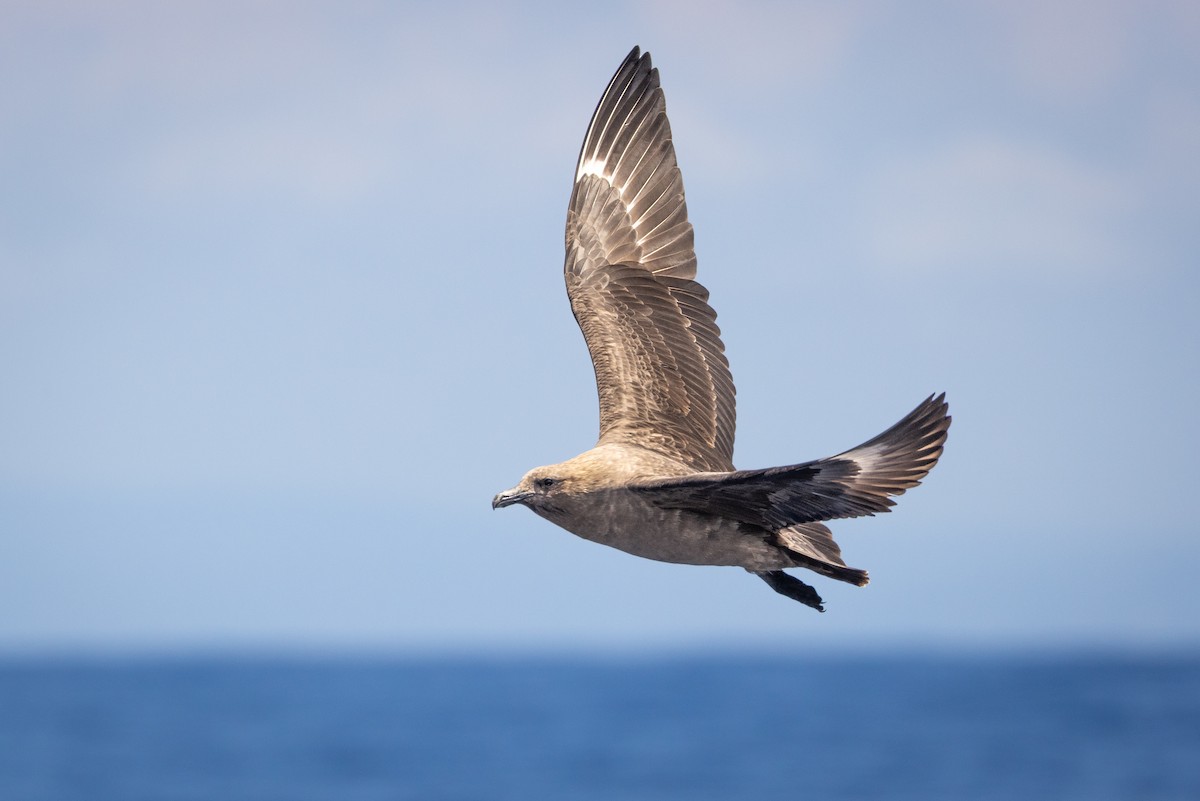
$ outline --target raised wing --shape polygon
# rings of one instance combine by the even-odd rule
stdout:
[[[612,79],[593,116],[580,153],[567,219],[565,277],[572,309],[587,342],[595,370],[600,404],[600,441],[638,445],[668,455],[700,471],[731,471],[735,420],[735,391],[706,288],[694,281],[696,267],[693,240],[657,69],[635,46]]]
[[[821,530],[802,526],[820,521],[861,516],[890,511],[895,502],[890,498],[918,485],[940,458],[951,420],[943,395],[930,397],[888,430],[860,446],[833,457],[785,467],[663,479],[629,487],[662,508],[682,509],[729,518],[770,531],[780,531],[799,526],[798,539],[809,541],[809,547],[797,547],[800,551],[837,565],[841,562],[835,544],[821,544]]]

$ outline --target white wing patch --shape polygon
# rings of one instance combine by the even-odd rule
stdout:
[[[883,455],[881,447],[877,445],[867,448],[857,449],[852,453],[852,457],[859,469],[859,476],[865,476],[870,474],[876,470],[880,462]]]
[[[584,177],[589,175],[593,175],[608,180],[604,175],[604,170],[606,166],[606,161],[598,158],[590,158],[580,164],[577,174],[576,181],[578,181]]]

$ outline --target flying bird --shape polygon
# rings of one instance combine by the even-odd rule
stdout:
[[[601,434],[595,447],[569,460],[529,471],[517,486],[494,496],[493,509],[519,504],[576,535],[645,558],[674,563],[743,567],[785,596],[824,612],[817,590],[784,570],[798,567],[862,587],[868,582],[867,572],[847,566],[825,521],[890,511],[894,497],[917,485],[940,459],[950,422],[944,395],[931,396],[884,433],[836,456],[792,465],[753,470],[734,469],[735,390],[707,289],[697,282],[693,239],[658,71],[636,46],[617,70],[599,102],[582,145],[567,214],[565,276],[568,298],[592,358],[599,397]]]

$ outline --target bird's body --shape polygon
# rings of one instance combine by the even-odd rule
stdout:
[[[893,497],[918,484],[939,459],[950,420],[943,397],[931,397],[885,433],[836,457],[764,470],[735,471],[732,460],[735,418],[734,388],[706,288],[697,283],[693,239],[657,71],[635,47],[612,79],[593,116],[580,155],[567,220],[565,277],[569,299],[593,360],[600,402],[600,436],[596,447],[565,462],[531,470],[516,487],[495,497],[495,508],[519,503],[578,536],[649,559],[686,564],[740,566],[762,577],[775,591],[822,610],[817,592],[782,569],[800,566],[858,586],[867,583],[866,573],[846,566],[828,528],[820,521],[889,511]]]
[[[537,514],[579,536],[648,559],[681,564],[741,566],[759,570],[796,566],[777,549],[760,538],[746,535],[743,524],[729,518],[656,505],[649,491],[662,476],[700,475],[683,464],[636,446],[603,444],[564,463],[544,470],[575,486],[561,485],[552,502],[530,506]]]

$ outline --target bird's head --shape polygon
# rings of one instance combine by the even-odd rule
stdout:
[[[559,464],[531,469],[515,487],[495,495],[492,504],[493,509],[520,504],[536,510],[554,506],[554,500],[569,491],[570,477]]]
[[[525,505],[540,515],[552,518],[568,513],[592,493],[621,488],[629,483],[661,475],[674,475],[688,472],[686,466],[661,458],[647,466],[646,455],[640,448],[634,449],[639,452],[633,456],[622,445],[600,445],[561,463],[534,468],[527,473],[518,485],[495,496],[492,503],[493,509],[518,504]]]

